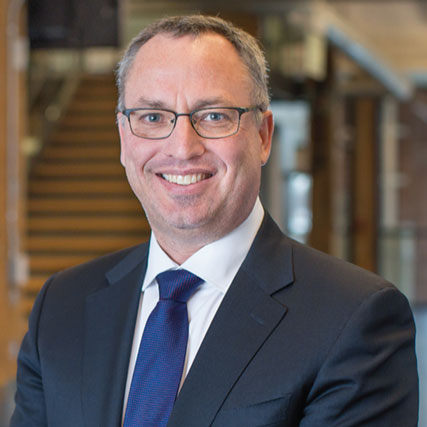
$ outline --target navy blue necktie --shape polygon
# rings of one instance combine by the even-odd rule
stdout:
[[[185,270],[175,270],[161,273],[156,278],[159,285],[160,299],[147,321],[141,341],[129,394],[124,422],[124,427],[159,427],[166,426],[175,401],[182,376],[188,338],[188,319],[186,302],[202,282],[200,278]]]

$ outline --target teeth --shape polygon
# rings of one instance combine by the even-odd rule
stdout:
[[[208,176],[207,174],[199,173],[201,174],[183,175],[162,174],[162,177],[169,182],[174,183],[180,185],[188,185],[196,183],[202,180],[207,178]]]

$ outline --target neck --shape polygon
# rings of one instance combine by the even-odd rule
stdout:
[[[249,216],[251,211],[244,216],[235,217],[235,221],[227,221],[227,224],[217,222],[212,226],[206,226],[193,228],[182,228],[170,227],[164,228],[157,223],[149,221],[158,243],[162,249],[173,261],[179,265],[183,263],[196,252],[205,246],[218,240],[225,236],[241,225]]]
[[[210,243],[220,238],[222,236],[215,237],[211,236],[210,238],[205,237],[203,240],[199,234],[195,239],[190,239],[187,232],[185,238],[168,233],[166,236],[162,233],[154,232],[159,245],[163,250],[173,261],[179,265],[183,264],[191,256],[200,249]]]

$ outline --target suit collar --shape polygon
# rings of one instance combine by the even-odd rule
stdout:
[[[110,284],[114,284],[121,281],[124,277],[130,273],[136,268],[143,262],[146,268],[148,253],[148,242],[134,247],[130,251],[125,257],[112,268],[106,272],[106,278]]]
[[[253,276],[261,288],[269,295],[273,294],[284,287],[289,285],[294,281],[294,277],[292,259],[292,241],[284,235],[277,225],[268,213],[266,213],[259,231],[249,252],[241,268],[251,276]]]
[[[287,308],[272,298],[273,294],[283,288],[290,285],[293,280],[292,265],[292,246],[289,240],[285,238],[273,220],[267,214],[249,253],[228,291],[203,341],[175,404],[168,426],[177,427],[184,425],[188,427],[201,427],[211,425],[218,411],[237,380],[260,348],[286,314]]]
[[[147,250],[147,245],[142,245],[135,248],[122,260],[105,275],[108,284],[86,298],[85,319],[85,337],[83,358],[83,373],[82,402],[87,426],[101,425],[106,427],[120,425],[121,421],[123,399],[134,328],[141,291],[141,287],[146,268]]]

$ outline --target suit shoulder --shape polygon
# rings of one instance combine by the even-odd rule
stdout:
[[[295,285],[302,285],[310,288],[310,292],[315,294],[320,293],[326,296],[339,300],[361,301],[373,294],[379,291],[386,289],[393,290],[399,293],[396,287],[381,276],[338,258],[327,254],[296,242],[293,242],[293,262],[295,278]]]
[[[284,234],[272,219],[267,214],[244,265],[250,274],[256,274],[260,282],[271,283],[276,283],[275,286],[266,285],[267,291],[285,289],[285,294],[294,293],[302,297],[313,295],[318,301],[322,300],[326,303],[332,296],[338,301],[360,301],[371,294],[383,289],[396,289],[393,285],[381,277],[348,262],[317,250],[293,240]]]
[[[105,274],[112,268],[127,258],[131,258],[140,261],[146,254],[148,243],[138,245],[122,249],[93,259],[84,263],[71,267],[60,272],[59,275],[66,276],[82,275],[101,274]]]
[[[117,269],[130,269],[143,262],[146,257],[148,244],[143,244],[127,248],[111,253],[102,256],[81,264],[68,268],[53,275],[48,281],[50,294],[54,288],[61,292],[68,290],[71,292],[78,292],[80,287],[84,294],[88,294],[106,285],[106,276],[111,272]]]

